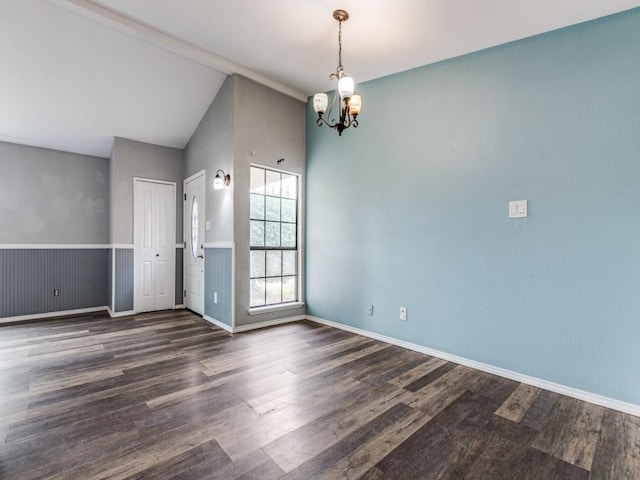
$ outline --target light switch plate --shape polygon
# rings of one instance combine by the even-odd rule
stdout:
[[[518,200],[516,201],[509,201],[509,218],[522,218],[527,217],[528,213],[528,200]]]
[[[210,231],[211,229],[211,225],[209,220],[206,220],[205,223],[205,231]]]

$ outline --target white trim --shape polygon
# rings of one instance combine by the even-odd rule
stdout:
[[[196,179],[201,176],[206,175],[206,169],[203,169],[195,173],[189,177],[183,180],[183,185],[190,182]],[[183,195],[184,197],[184,193],[183,191]]]
[[[297,302],[291,302],[280,304],[256,307],[249,308],[247,311],[250,316],[263,314],[273,312],[285,310],[301,308],[305,306],[304,302],[295,301]]]
[[[300,321],[305,320],[307,317],[304,315],[300,315],[296,316],[288,317],[285,318],[266,321],[252,324],[239,326],[234,328],[232,333],[239,333],[257,329],[265,328],[278,325]]]
[[[206,321],[230,333],[240,333],[253,330],[289,323],[300,321],[307,319],[306,315],[301,315],[278,319],[271,320],[237,327],[232,327],[227,324],[205,314],[202,318]]]
[[[22,321],[43,319],[73,315],[88,313],[91,313],[108,310],[108,306],[102,306],[100,307],[95,307],[80,309],[60,311],[50,312],[35,314],[16,316],[0,318],[0,324],[18,322]]]
[[[182,244],[180,244],[176,243],[176,247],[174,248],[179,249],[184,249],[184,245]]]
[[[182,304],[178,304],[180,305],[175,305],[175,308],[173,309],[185,309],[185,306]]]
[[[640,416],[640,406],[570,387],[505,369],[426,347],[342,324],[317,317],[306,315],[307,320],[360,335],[428,355],[436,357],[499,376],[530,385],[581,400],[635,416]]]
[[[215,319],[205,314],[202,318],[206,321],[230,333],[233,333],[233,328],[225,323]]]
[[[114,318],[135,315],[135,313],[133,310],[117,312],[112,312],[111,308],[107,307],[108,312],[111,317]]]
[[[54,250],[57,249],[134,249],[134,244],[0,244],[0,249],[50,249]]]
[[[0,249],[108,249],[113,247],[109,244],[0,244]]]
[[[167,181],[150,178],[144,177],[134,176],[133,179],[134,182],[139,181],[150,183],[153,183],[167,185],[172,185],[176,188],[176,192],[177,192],[177,182],[173,181]],[[177,193],[176,193],[176,197],[177,197]],[[134,244],[135,246],[135,241]]]
[[[275,167],[265,165],[267,164],[254,163],[250,163],[250,167],[254,167],[258,168],[265,169],[280,173],[297,176],[297,177],[301,177],[302,173],[297,173],[290,170],[286,170]]]
[[[228,248],[233,249],[234,247],[234,243],[232,242],[213,242],[209,243],[205,243],[204,246],[206,248],[219,249]]]

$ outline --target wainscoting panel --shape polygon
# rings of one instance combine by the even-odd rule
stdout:
[[[175,305],[184,305],[183,290],[183,271],[184,267],[183,262],[183,248],[176,248],[175,279]]]
[[[106,284],[107,291],[107,296],[106,294],[107,301],[107,305],[112,312],[114,308],[113,301],[113,260],[114,256],[113,249],[109,248],[107,252],[107,286]]]
[[[232,327],[232,304],[233,300],[232,293],[232,264],[233,252],[232,248],[205,248],[205,314]],[[217,303],[214,303],[214,298],[217,292]]]
[[[109,302],[107,296],[108,290],[107,285],[110,267],[109,248],[83,249],[0,249],[0,317],[9,317],[106,306]],[[54,296],[55,289],[60,293]]]
[[[134,307],[134,250],[130,248],[122,249],[114,249],[115,257],[115,293],[114,312],[132,311]]]

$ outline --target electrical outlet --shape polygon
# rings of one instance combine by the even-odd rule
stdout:
[[[54,289],[53,292],[53,296],[57,297],[57,295],[58,297],[60,293],[59,289]]]
[[[407,308],[405,307],[400,307],[400,312],[399,317],[401,321],[407,321]]]
[[[372,305],[370,305],[367,312],[368,316],[373,316],[374,312],[374,306]]]

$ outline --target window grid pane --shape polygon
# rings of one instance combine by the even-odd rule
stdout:
[[[265,220],[265,196],[257,194],[250,194],[250,219],[255,220]]]
[[[250,221],[251,225],[250,246],[250,307],[265,306],[298,301],[297,282],[298,278],[297,245],[298,176],[252,166],[251,170],[250,201]]]

